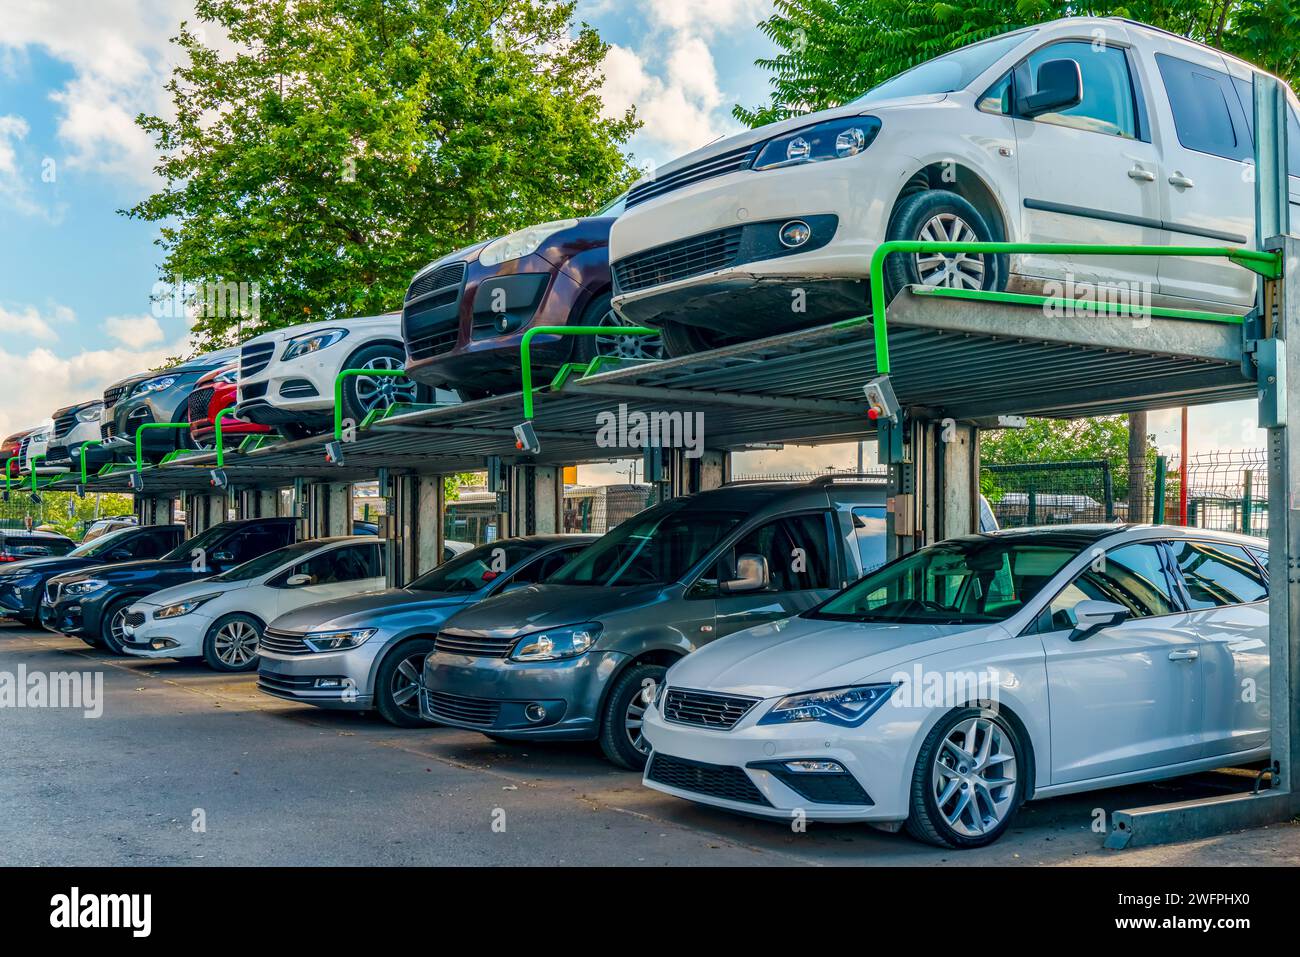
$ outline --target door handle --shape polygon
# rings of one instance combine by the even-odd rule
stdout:
[[[1168,182],[1175,187],[1186,188],[1192,188],[1195,184],[1193,180],[1177,172],[1168,177]]]
[[[1170,652],[1168,656],[1169,660],[1174,661],[1187,661],[1196,660],[1199,656],[1198,650],[1180,650]]]
[[[1156,178],[1154,173],[1139,166],[1135,166],[1127,172],[1128,177],[1136,181],[1147,182],[1153,182]]]

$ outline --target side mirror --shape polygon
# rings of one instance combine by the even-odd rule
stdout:
[[[736,562],[736,579],[719,582],[719,591],[724,594],[742,593],[766,589],[770,582],[769,568],[765,557],[753,554],[739,555]]]
[[[129,550],[121,549],[111,551],[107,557],[113,562],[117,562],[130,560],[133,556]]]
[[[1022,116],[1033,117],[1071,107],[1080,103],[1083,95],[1080,65],[1074,59],[1058,59],[1044,62],[1038,69],[1036,84],[1036,92],[1019,98],[1018,111]]]
[[[286,579],[286,585],[290,587],[298,587],[311,584],[314,580],[312,576],[307,574],[295,574]]]
[[[215,552],[211,555],[211,560],[215,562],[220,562],[224,563],[233,562],[235,558],[234,554],[224,550]]]
[[[1120,624],[1130,617],[1130,610],[1114,602],[1086,599],[1078,603],[1073,610],[1075,626],[1068,638],[1072,641],[1081,641],[1100,630]]]

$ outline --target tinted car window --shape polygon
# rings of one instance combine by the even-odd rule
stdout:
[[[373,544],[367,544],[347,546],[316,555],[297,565],[291,571],[291,575],[308,575],[313,579],[312,584],[318,585],[356,581],[380,576],[377,547]]]
[[[883,565],[887,561],[886,548],[886,532],[887,512],[885,506],[871,506],[852,508],[852,522],[863,573],[867,573]]]
[[[75,545],[72,541],[63,537],[19,534],[0,536],[0,551],[14,557],[35,557],[64,556],[74,549]]]
[[[488,543],[476,547],[444,562],[405,586],[409,590],[432,592],[467,593],[478,591],[509,568],[513,567],[537,549],[531,544],[512,543],[508,544]]]
[[[1263,550],[1251,548],[1253,549],[1248,549],[1258,562],[1260,566],[1266,570],[1268,569],[1268,552]]]
[[[539,559],[528,564],[515,575],[511,577],[511,583],[539,583],[549,578],[562,567],[579,552],[581,548],[566,548],[546,555]]]
[[[1235,160],[1247,159],[1253,154],[1243,116],[1234,122],[1241,109],[1227,73],[1164,54],[1157,54],[1156,59],[1168,96],[1179,141],[1184,148]]]
[[[1118,547],[1099,557],[1054,599],[1049,608],[1051,630],[1073,628],[1074,620],[1070,613],[1081,600],[1090,599],[1117,603],[1127,608],[1134,619],[1168,614],[1178,610],[1163,566],[1159,547],[1155,544],[1141,543]]]
[[[1132,138],[1136,137],[1137,124],[1133,87],[1125,51],[1115,47],[1094,48],[1091,43],[1082,41],[1066,41],[1048,45],[1032,53],[1016,71],[1016,84],[1020,93],[1036,92],[1039,67],[1051,60],[1070,59],[1078,63],[1082,80],[1082,98],[1079,104],[1056,112],[1040,114],[1035,121]]]
[[[1253,602],[1267,597],[1268,589],[1262,575],[1244,548],[1226,544],[1189,541],[1170,542],[1176,563],[1181,571],[1191,607],[1197,609]]]
[[[1017,32],[969,45],[922,63],[875,87],[853,102],[858,103],[871,103],[890,98],[951,92],[964,88],[1002,57],[1027,38],[1028,32]]]
[[[233,562],[243,562],[285,545],[291,538],[291,526],[285,525],[260,525],[243,528],[215,547],[214,553],[229,553]]]
[[[743,555],[752,554],[764,557],[768,565],[772,592],[833,588],[833,562],[827,529],[826,512],[780,517],[756,528],[739,538],[732,549],[733,561]]]

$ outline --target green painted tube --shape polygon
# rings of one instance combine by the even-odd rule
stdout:
[[[521,358],[521,386],[523,398],[524,420],[531,420],[534,416],[531,359],[531,341],[538,334],[552,335],[587,336],[617,334],[658,336],[660,331],[642,326],[619,326],[615,327],[595,326],[539,326],[527,330],[523,335],[520,342]]]
[[[344,369],[336,376],[334,384],[334,439],[340,442],[342,438],[342,408],[343,398],[342,391],[344,382],[348,377],[368,376],[406,377],[406,370],[387,369]]]

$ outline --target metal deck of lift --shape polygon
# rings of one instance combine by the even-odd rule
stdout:
[[[1188,320],[1052,316],[1024,306],[902,293],[887,309],[891,381],[908,419],[903,460],[890,456],[893,502],[919,497],[936,500],[904,510],[891,504],[891,549],[904,551],[963,528],[978,492],[978,430],[1005,414],[1073,418],[1258,397],[1270,444],[1270,698],[1286,706],[1272,708],[1272,786],[1257,793],[1115,812],[1108,844],[1119,847],[1179,840],[1292,817],[1300,808],[1300,725],[1294,689],[1300,687],[1300,519],[1291,490],[1300,478],[1300,443],[1290,443],[1287,422],[1300,424],[1300,390],[1286,387],[1285,366],[1300,370],[1300,240],[1283,236],[1289,232],[1284,103],[1280,91],[1256,90],[1258,220],[1265,247],[1282,253],[1282,277],[1263,283],[1259,310],[1243,325]],[[639,453],[596,443],[598,414],[626,412],[704,414],[704,447],[715,455],[752,447],[859,440],[875,434],[861,390],[877,366],[875,328],[864,318],[680,358],[567,377],[534,390],[534,425],[541,449],[533,456],[517,450],[513,430],[523,417],[522,393],[437,408],[398,410],[366,424],[343,447],[343,463],[326,463],[322,438],[270,443],[224,456],[223,468],[231,488],[264,490],[302,483],[343,483],[394,475],[435,476],[482,469],[490,456],[530,472]],[[206,491],[216,455],[200,453],[139,472],[145,496]],[[951,419],[968,429],[963,464],[936,439],[933,423]],[[120,467],[87,483],[86,491],[128,491],[130,469]],[[405,508],[418,512],[427,499],[417,494]],[[70,487],[78,481],[70,476],[55,487]]]

